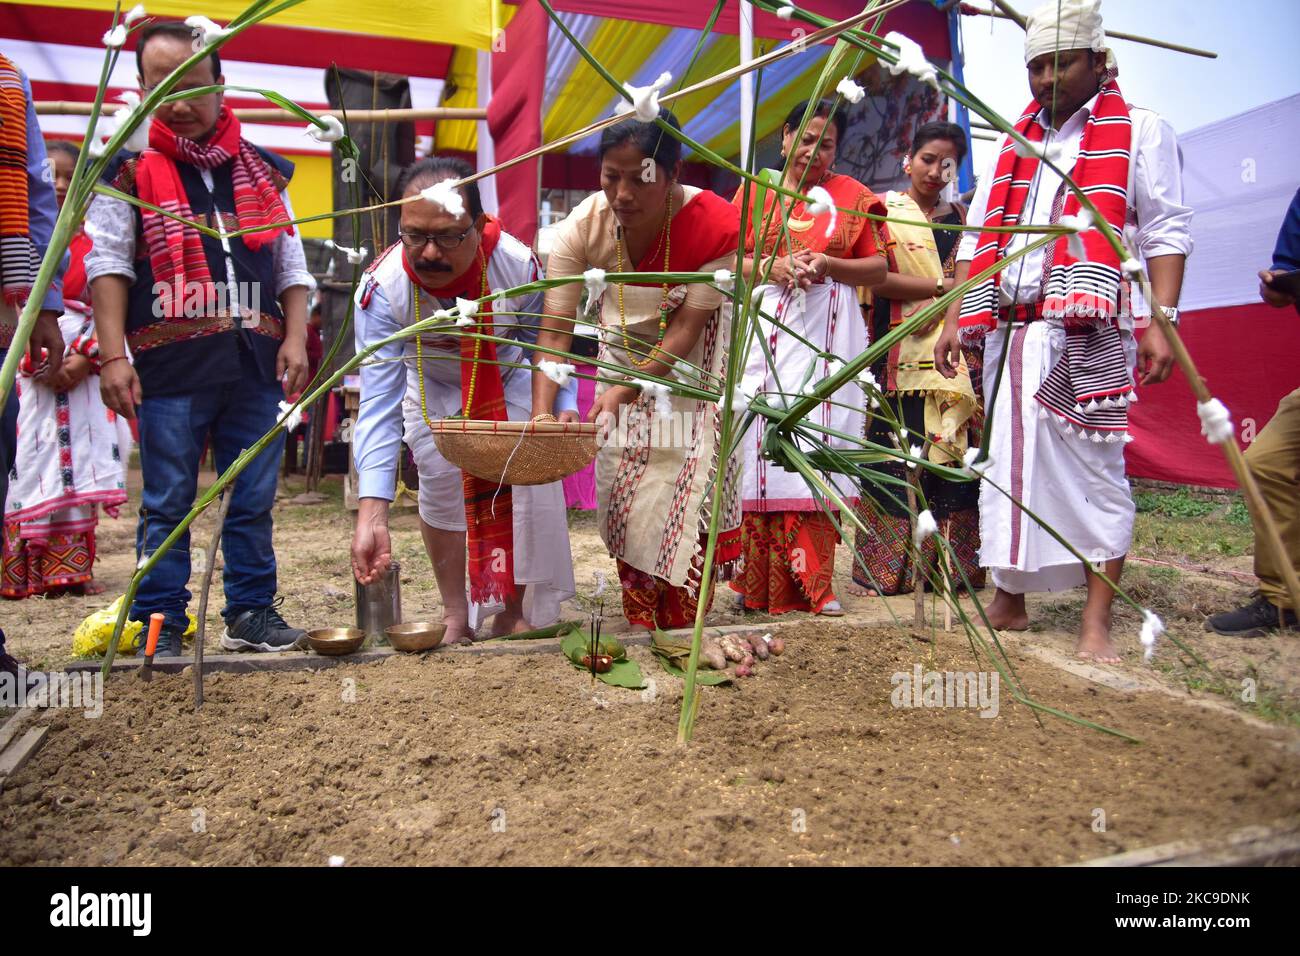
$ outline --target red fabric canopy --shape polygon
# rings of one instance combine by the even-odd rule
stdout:
[[[541,114],[546,72],[547,37],[549,18],[539,3],[524,4],[506,28],[504,48],[512,52],[493,53],[491,60],[492,95],[487,111],[487,125],[495,145],[495,160],[499,164],[541,146],[542,128]],[[496,174],[499,215],[507,230],[526,244],[532,244],[537,231],[539,218],[539,158],[534,158]]]
[[[1276,309],[1261,303],[1186,312],[1178,330],[1211,393],[1229,408],[1239,443],[1245,447],[1273,416],[1280,399],[1300,385],[1300,319],[1292,309]],[[1201,434],[1195,399],[1183,373],[1177,369],[1168,381],[1157,386],[1139,387],[1139,402],[1131,408],[1130,423],[1134,441],[1125,448],[1129,476],[1211,487],[1236,487],[1236,480],[1220,447],[1208,444]]]

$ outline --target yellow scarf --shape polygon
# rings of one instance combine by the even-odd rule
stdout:
[[[965,361],[960,361],[956,378],[947,380],[934,367],[934,349],[942,330],[942,320],[928,331],[908,336],[893,351],[890,358],[890,386],[900,393],[921,393],[925,395],[925,427],[930,444],[929,459],[938,464],[961,462],[967,447],[967,423],[976,409],[976,400]],[[932,230],[925,226],[916,226],[895,222],[895,218],[922,222],[926,216],[908,193],[891,191],[884,197],[890,220],[888,227],[895,244],[893,269],[896,273],[938,281],[944,274]],[[933,304],[935,296],[915,300],[895,301],[891,305],[891,327],[906,321]]]

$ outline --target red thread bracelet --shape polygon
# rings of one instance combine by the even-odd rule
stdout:
[[[106,359],[101,359],[99,363],[101,369],[106,365],[114,361],[126,359],[128,356],[124,354],[116,356]]]

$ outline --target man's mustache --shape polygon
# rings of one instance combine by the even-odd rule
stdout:
[[[449,264],[442,262],[430,262],[420,261],[415,264],[415,268],[419,271],[436,272],[452,272],[453,270]]]

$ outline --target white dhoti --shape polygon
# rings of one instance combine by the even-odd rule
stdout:
[[[1034,394],[1065,351],[1065,332],[1059,320],[1038,320],[1009,328],[1004,322],[987,336],[984,348],[983,384],[987,408],[1003,361],[1006,365],[989,415],[991,463],[980,489],[980,565],[991,569],[993,585],[1010,593],[1060,591],[1086,583],[1084,563],[1045,529],[1050,527],[1090,564],[1124,556],[1131,546],[1135,509],[1125,472],[1124,443],[1093,442],[1065,432],[1054,418],[1042,418]],[[1136,360],[1136,342],[1129,327],[1121,332],[1130,371]]]

